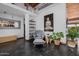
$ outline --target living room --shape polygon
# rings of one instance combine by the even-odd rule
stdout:
[[[75,47],[70,44],[68,46],[67,40],[68,42],[66,35],[68,30],[67,25],[68,25],[67,18],[68,18],[67,11],[68,11],[67,8],[68,8],[66,3],[0,3],[0,55],[3,56],[72,56],[76,55],[75,56],[79,55],[76,45],[75,46]],[[61,36],[60,36],[56,38],[60,40],[58,42],[57,40],[57,44],[56,46],[53,39],[52,39],[53,38],[55,38],[53,36],[57,37],[53,34],[57,34],[58,36],[58,32]],[[35,36],[40,36],[42,37],[43,35],[43,38],[37,37]],[[50,39],[50,38],[51,34],[52,36],[53,37]],[[62,39],[62,35],[64,36]],[[61,39],[61,40],[59,39],[60,37]],[[33,40],[32,41],[32,42],[29,41]],[[37,35],[36,33],[37,30]],[[70,40],[69,42],[71,43]],[[77,44],[78,46],[78,43]],[[55,53],[52,53],[53,52]]]

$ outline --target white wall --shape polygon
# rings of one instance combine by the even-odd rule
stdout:
[[[29,14],[26,14],[25,17],[25,39],[28,40],[29,40]]]
[[[36,29],[39,30],[43,30],[44,32],[44,16],[49,14],[53,13],[53,17],[54,25],[54,31],[57,32],[64,32],[65,34],[66,30],[66,4],[62,3],[58,3],[60,4],[53,4],[43,9],[38,12],[37,13],[36,21],[37,19],[36,24]],[[65,40],[61,40],[64,41],[65,43]],[[65,37],[64,39],[66,39]],[[45,31],[45,33],[46,33],[46,32]]]
[[[17,37],[23,37],[23,32],[24,34],[23,29],[24,29],[23,26],[23,18],[21,17],[13,16],[13,17],[12,19],[12,15],[5,14],[4,16],[4,14],[0,14],[0,17],[3,18],[10,19],[10,20],[14,19],[12,20],[17,20],[21,21],[21,28],[19,29],[0,29],[0,36],[3,35],[1,36],[6,35],[17,35]]]

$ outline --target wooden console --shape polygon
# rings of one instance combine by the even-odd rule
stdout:
[[[7,36],[0,36],[0,43],[2,43],[12,41],[17,39],[16,35],[9,35]]]

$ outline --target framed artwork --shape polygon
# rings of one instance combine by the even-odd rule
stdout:
[[[45,15],[44,18],[44,31],[53,31],[54,30],[53,25],[53,14],[48,14],[50,15]]]
[[[21,22],[16,20],[6,19],[0,18],[0,29],[20,29],[20,26]]]

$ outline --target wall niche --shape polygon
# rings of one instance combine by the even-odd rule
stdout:
[[[20,29],[20,26],[21,22],[20,21],[8,19],[0,18],[0,29]]]

